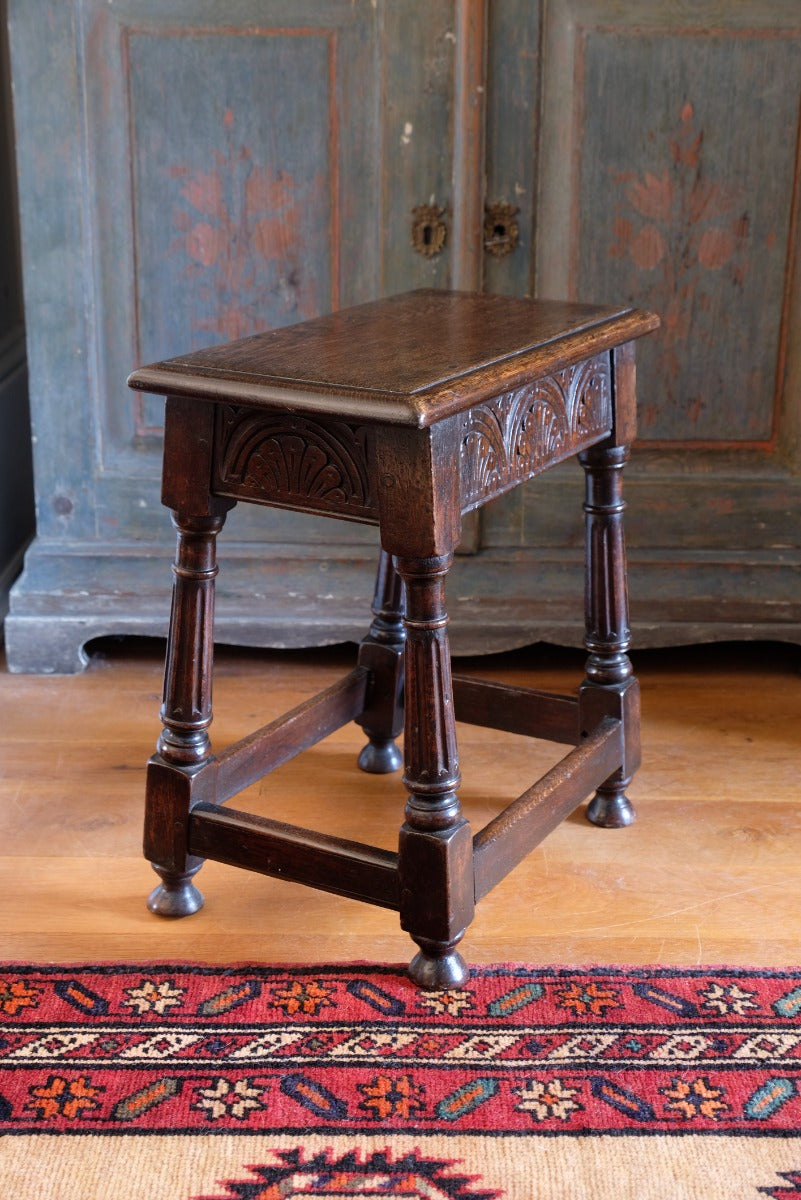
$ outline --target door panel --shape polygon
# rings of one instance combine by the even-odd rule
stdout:
[[[163,404],[158,399],[130,393],[124,383],[131,366],[300,320],[383,293],[415,286],[448,286],[450,256],[424,257],[411,247],[412,208],[436,200],[449,212],[453,166],[454,4],[446,0],[379,9],[370,2],[240,4],[236,21],[219,6],[129,0],[112,8],[99,0],[87,0],[84,11],[89,179],[86,201],[92,206],[98,335],[95,395],[98,464],[96,504],[99,536],[116,536],[124,501],[134,499],[122,529],[158,538],[165,518],[157,502]],[[242,505],[230,518],[228,536],[241,540],[332,542],[330,523],[278,512],[266,517]],[[345,526],[335,536],[344,543],[374,541],[372,532]]]
[[[576,73],[583,86],[577,118],[580,177],[576,182],[571,230],[570,291],[594,298],[604,294],[634,298],[660,312],[664,326],[659,336],[643,343],[638,361],[652,384],[640,411],[640,435],[649,442],[762,447],[773,440],[786,321],[785,286],[792,247],[795,156],[787,151],[798,139],[800,33],[765,37],[758,30],[649,32],[616,28],[588,30],[577,47]]]
[[[689,15],[666,3],[628,6],[624,20],[615,5],[596,0],[569,0],[553,9],[546,33],[547,59],[537,274],[537,289],[625,300],[655,309],[662,316],[663,330],[638,346],[638,360],[645,383],[640,409],[640,440],[664,450],[737,451],[719,461],[780,466],[785,435],[795,431],[797,406],[788,394],[788,347],[797,341],[798,315],[795,254],[801,59],[801,15],[780,4],[701,5]]]
[[[627,474],[627,522],[633,604],[648,640],[695,640],[701,637],[796,635],[801,617],[799,507],[799,285],[797,239],[799,108],[801,97],[801,10],[762,0],[737,5],[636,3],[622,7],[608,0],[564,0],[547,8],[543,32],[539,199],[535,220],[534,288],[537,294],[654,308],[662,317],[663,329],[637,346],[641,436]],[[570,512],[577,480],[567,468],[486,512],[485,544],[513,546],[580,549],[581,525]],[[720,595],[741,596],[741,621],[733,599],[722,616]]]
[[[208,5],[154,5],[143,0],[113,7],[92,0],[84,10],[89,178],[87,201],[92,206],[98,334],[95,404],[98,439],[97,518],[101,537],[118,528],[122,497],[132,478],[141,482],[133,519],[140,534],[158,537],[163,517],[157,499],[163,403],[130,393],[124,383],[130,366],[303,319],[367,296],[378,271],[379,236],[375,221],[366,220],[382,168],[376,104],[355,112],[347,81],[358,77],[369,102],[378,96],[378,33],[370,4],[282,5],[241,5],[237,23]],[[283,537],[280,517],[271,527],[274,536]],[[353,225],[368,233],[355,240]]]
[[[85,640],[106,633],[164,633],[168,611],[173,532],[159,499],[162,402],[130,393],[124,381],[134,365],[408,288],[451,284],[454,259],[466,256],[462,210],[474,211],[482,192],[480,164],[455,152],[463,116],[476,100],[455,68],[483,50],[477,0],[243,0],[12,0],[10,9],[19,160],[31,401],[36,432],[37,528],[4,630],[12,670],[80,670]],[[239,505],[226,522],[217,611],[220,639],[257,644],[312,644],[360,634],[368,617],[376,530]],[[420,254],[412,246],[412,209],[430,202],[441,208],[449,236],[440,254]],[[294,599],[287,605],[273,579],[286,580]]]

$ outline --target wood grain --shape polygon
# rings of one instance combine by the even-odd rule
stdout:
[[[127,379],[131,389],[315,414],[426,427],[505,391],[524,385],[658,329],[658,316],[638,310],[429,289],[420,289],[342,310],[313,320],[240,339],[135,369]]]
[[[642,687],[644,762],[629,790],[639,818],[628,830],[597,830],[578,812],[559,827],[479,905],[463,949],[470,961],[723,963],[781,966],[801,961],[801,792],[798,781],[801,678],[796,648],[739,645],[633,655]],[[211,862],[199,874],[207,905],[196,915],[174,923],[149,914],[144,899],[157,879],[140,855],[145,764],[157,736],[163,652],[157,642],[105,643],[82,677],[0,676],[0,876],[0,958],[17,960],[194,959],[205,961],[407,961],[408,941],[392,912]],[[364,733],[349,725],[245,793],[249,809],[393,851],[403,799],[398,776],[368,776],[354,767]],[[355,657],[349,649],[306,653],[224,650],[218,652],[212,741],[222,747],[339,679]],[[565,747],[459,723],[462,804],[473,827],[478,829],[563,755]],[[537,647],[527,652],[457,662],[457,670],[550,691],[569,691],[581,681],[583,655]]]

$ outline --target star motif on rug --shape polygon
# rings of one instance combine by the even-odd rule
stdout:
[[[717,983],[711,983],[708,988],[700,993],[704,1000],[703,1007],[712,1009],[723,1015],[731,1012],[741,1015],[751,1009],[758,1009],[759,1005],[755,1001],[755,993],[743,990],[736,985],[723,986]]]
[[[526,1086],[512,1089],[515,1094],[522,1098],[517,1106],[519,1110],[528,1112],[538,1121],[543,1121],[549,1118],[556,1118],[566,1122],[573,1112],[582,1110],[582,1105],[573,1100],[579,1089],[566,1087],[560,1079],[556,1078],[549,1081],[530,1080]]]
[[[421,1112],[425,1108],[423,1096],[426,1089],[416,1086],[410,1075],[404,1075],[394,1078],[382,1075],[376,1077],[369,1083],[358,1085],[358,1089],[365,1097],[359,1107],[370,1113],[376,1119],[385,1120],[394,1115],[407,1120]]]
[[[454,1016],[464,1011],[469,1011],[473,1006],[473,997],[469,991],[454,989],[432,991],[419,995],[419,1002],[422,1007],[427,1008],[438,1014],[446,1014]]]
[[[713,1086],[706,1078],[700,1077],[694,1080],[673,1079],[671,1087],[659,1089],[667,1097],[666,1109],[677,1113],[689,1120],[702,1116],[715,1120],[730,1108],[723,1098],[724,1090]]]
[[[576,1015],[580,1016],[591,1015],[597,1017],[603,1017],[608,1009],[615,1009],[621,1007],[620,994],[618,989],[611,987],[602,987],[594,982],[586,984],[574,983],[557,991],[559,1006],[569,1009]]]
[[[283,1010],[288,1015],[304,1014],[315,1015],[323,1008],[333,1007],[332,997],[334,993],[334,989],[314,981],[309,981],[304,984],[297,981],[293,981],[285,986],[274,989],[272,995],[272,1003]]]
[[[143,979],[138,987],[125,989],[127,998],[121,1001],[122,1005],[134,1009],[139,1016],[152,1011],[162,1016],[174,1007],[182,1005],[185,993],[184,989],[175,987],[172,980],[165,980],[158,983],[150,979]]]
[[[246,1120],[251,1111],[265,1108],[264,1097],[266,1089],[263,1085],[254,1084],[249,1079],[240,1079],[233,1083],[218,1077],[210,1087],[202,1087],[197,1090],[197,1099],[193,1107],[203,1112],[210,1122],[229,1115],[240,1121]]]
[[[28,1008],[36,1008],[42,991],[40,987],[30,986],[20,979],[12,979],[2,978],[0,982],[0,1012],[6,1015],[14,1016]]]

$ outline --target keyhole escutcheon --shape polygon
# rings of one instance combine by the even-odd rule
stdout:
[[[444,219],[445,209],[433,204],[415,206],[412,212],[413,217],[412,226],[412,245],[417,252],[426,257],[433,257],[440,253],[445,245],[447,234],[447,227]]]
[[[519,242],[519,229],[516,219],[519,209],[504,201],[485,206],[484,235],[484,248],[494,257],[501,258],[511,253]]]

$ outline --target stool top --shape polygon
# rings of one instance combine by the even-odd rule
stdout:
[[[658,318],[649,312],[473,293],[424,289],[341,310],[326,316],[194,352],[135,370],[127,380],[130,387],[143,391],[367,421],[387,422],[423,428],[490,398],[657,329]]]

